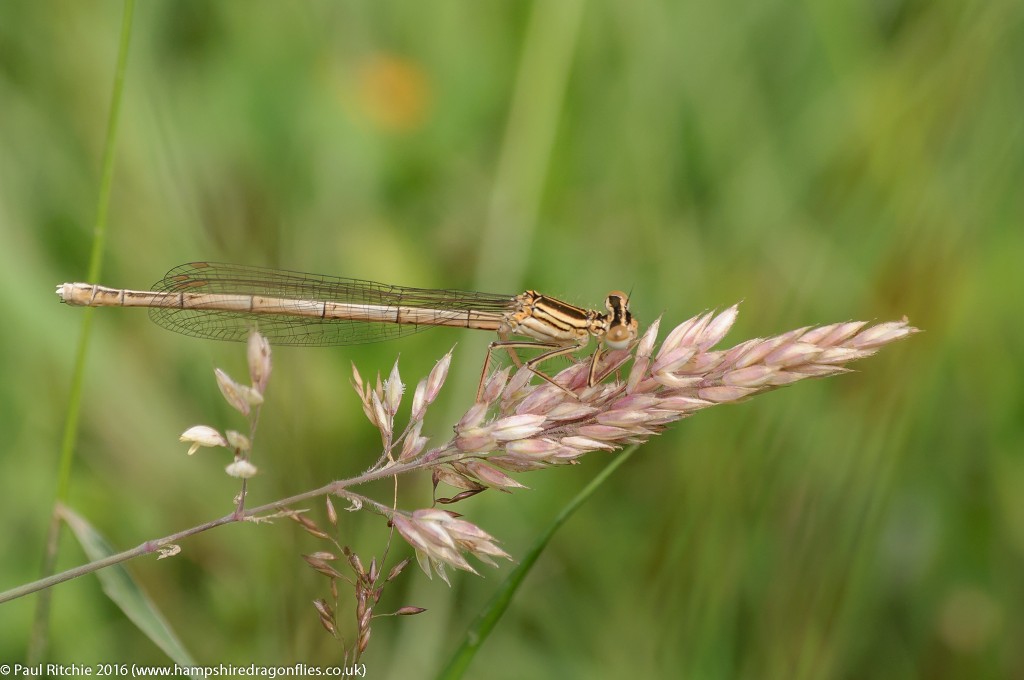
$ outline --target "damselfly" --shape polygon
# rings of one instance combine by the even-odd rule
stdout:
[[[607,295],[604,312],[583,309],[531,290],[515,296],[462,291],[410,288],[362,280],[211,262],[193,262],[173,268],[150,290],[116,289],[88,283],[64,283],[55,289],[62,302],[82,306],[148,307],[152,319],[162,327],[191,336],[221,340],[244,341],[254,327],[274,345],[340,345],[366,343],[390,339],[435,326],[474,328],[496,332],[500,340],[491,343],[483,371],[485,376],[494,349],[505,349],[519,366],[515,348],[536,348],[543,352],[523,364],[539,377],[558,385],[536,365],[556,357],[570,354],[586,346],[593,336],[606,348],[625,349],[636,339],[638,322],[630,313],[628,294],[616,290]],[[592,357],[588,384],[594,385],[600,346]],[[509,340],[511,336],[526,337],[528,341]]]

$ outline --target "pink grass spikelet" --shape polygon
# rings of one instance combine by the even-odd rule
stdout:
[[[571,401],[566,401],[556,405],[544,414],[547,420],[551,421],[566,420],[575,420],[586,417],[596,412],[597,408],[581,402]]]
[[[422,429],[422,420],[417,420],[405,438],[399,458],[399,462],[406,462],[415,459],[423,450],[428,442],[428,438],[420,436]]]
[[[241,451],[249,451],[251,448],[251,442],[249,438],[242,434],[234,430],[227,430],[225,434],[227,441],[231,448]]]
[[[480,401],[485,404],[490,404],[497,400],[503,391],[508,382],[510,369],[507,367],[494,372],[488,379],[481,394]]]
[[[216,382],[225,400],[234,408],[247,417],[253,404],[252,389],[236,382],[222,369],[217,368],[215,371]]]
[[[464,465],[468,472],[486,486],[504,489],[519,488],[526,488],[525,486],[506,474],[480,461],[469,460],[465,462]]]
[[[822,347],[830,347],[843,343],[855,335],[868,324],[864,321],[854,321],[828,325],[808,331],[803,337],[804,341],[818,345]]]
[[[265,393],[272,367],[270,342],[256,331],[249,334],[247,345],[247,358],[251,383],[253,388],[261,394]]]
[[[499,442],[526,439],[541,431],[544,424],[547,420],[546,416],[538,414],[521,414],[506,417],[493,422],[485,428],[488,434]]]
[[[488,405],[481,402],[476,402],[462,417],[455,427],[456,432],[462,432],[477,428],[483,423],[488,411]]]
[[[522,398],[515,410],[519,414],[544,414],[564,402],[565,393],[555,386],[545,383],[525,391],[525,398]]]
[[[454,441],[456,448],[463,453],[486,453],[494,450],[498,444],[497,440],[482,428],[473,428],[459,434]]]
[[[375,391],[370,394],[370,401],[373,414],[373,421],[380,430],[385,441],[390,441],[393,430],[393,414],[389,414],[384,404],[378,391]]]
[[[247,479],[256,475],[258,471],[255,465],[245,458],[237,458],[225,468],[226,473],[230,476],[243,479]]]
[[[722,340],[731,328],[735,321],[738,315],[738,305],[734,304],[710,321],[702,333],[698,347],[701,351],[705,351]]]
[[[190,442],[190,447],[188,451],[188,455],[192,455],[201,447],[224,447],[228,445],[226,438],[215,429],[211,427],[203,425],[198,425],[189,428],[179,436],[179,441],[186,442]]]
[[[415,389],[412,401],[410,418],[413,422],[422,420],[425,415],[428,404],[426,400],[427,383],[426,379],[419,381]]]
[[[435,365],[429,374],[427,380],[426,393],[425,400],[428,405],[435,400],[448,375],[451,362],[452,351],[448,351]]]
[[[434,482],[444,482],[449,485],[459,489],[463,489],[469,491],[478,491],[483,490],[484,486],[460,471],[464,463],[452,462],[449,467],[438,467],[434,469],[433,474]]]
[[[525,439],[508,442],[504,448],[505,452],[513,456],[537,459],[542,459],[546,458],[558,450],[559,446],[558,442],[551,439],[543,438],[536,438],[532,439]]]
[[[382,404],[390,418],[393,418],[398,411],[405,388],[405,386],[401,379],[398,366],[398,361],[396,360],[389,376],[384,382]]]
[[[564,437],[559,440],[560,445],[572,448],[578,451],[583,452],[598,450],[613,450],[615,446],[606,442],[582,436],[577,435],[575,436]]]

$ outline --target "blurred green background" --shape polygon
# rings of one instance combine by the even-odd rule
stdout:
[[[470,670],[471,677],[1024,678],[1024,341],[1024,3],[1008,0],[855,0],[805,2],[291,2],[145,0],[135,12],[101,284],[143,288],[179,262],[208,258],[430,287],[461,287],[512,293],[531,287],[592,307],[611,289],[628,289],[642,323],[664,314],[664,330],[695,313],[744,300],[728,344],[820,322],[903,317],[927,331],[856,366],[858,372],[701,413],[647,444],[558,535]],[[53,286],[86,276],[122,7],[121,2],[7,0],[0,5],[0,463],[0,590],[36,578],[54,492],[58,452],[83,311],[58,304]],[[244,427],[218,396],[213,366],[244,376],[244,346],[193,340],[160,330],[141,311],[106,309],[95,316],[70,502],[122,549],[227,513],[236,490],[218,451],[187,458],[176,436],[193,423]],[[321,628],[311,603],[327,586],[298,556],[323,546],[290,523],[225,527],[185,541],[175,560],[140,559],[129,565],[199,662],[246,664],[334,663],[340,649]],[[377,347],[278,350],[259,435],[250,503],[265,502],[359,472],[377,457],[379,441],[349,389],[350,360],[366,375],[388,370],[399,352],[404,377],[413,384],[456,342],[455,369],[427,420],[429,435],[443,439],[471,399],[488,336],[441,329]],[[507,565],[478,577],[456,573],[451,589],[411,569],[388,590],[378,612],[413,603],[431,609],[420,617],[377,621],[366,660],[373,678],[429,676],[509,570]],[[51,661],[166,663],[165,657],[109,602],[91,575],[54,589]],[[606,461],[593,453],[580,466],[525,475],[530,491],[486,494],[456,506],[520,556],[559,509]],[[0,662],[24,661],[34,597],[0,606]],[[343,516],[345,538],[368,559],[382,548],[387,530],[379,518],[365,513]],[[429,503],[429,479],[403,480],[405,508]],[[66,531],[58,565],[65,569],[86,559]]]

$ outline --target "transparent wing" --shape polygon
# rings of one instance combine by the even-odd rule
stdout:
[[[388,285],[362,280],[212,262],[194,262],[175,267],[153,286],[154,291],[257,295],[298,300],[328,301],[375,305],[387,308],[400,306],[437,310],[437,320],[456,318],[468,310],[502,313],[510,309],[514,296],[451,290],[422,289]],[[274,314],[235,312],[197,308],[178,308],[159,307],[150,309],[150,319],[164,328],[190,336],[219,340],[244,341],[254,327],[274,344],[326,346],[368,343],[391,339],[417,332],[432,325],[395,324]]]

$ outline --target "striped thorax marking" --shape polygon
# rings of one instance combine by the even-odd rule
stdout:
[[[515,298],[515,308],[507,317],[499,333],[505,335],[513,334],[526,336],[541,342],[585,346],[592,335],[613,348],[623,348],[636,338],[638,325],[628,309],[628,295],[619,291],[613,291],[606,299],[607,314],[574,306],[557,299],[529,290]]]

